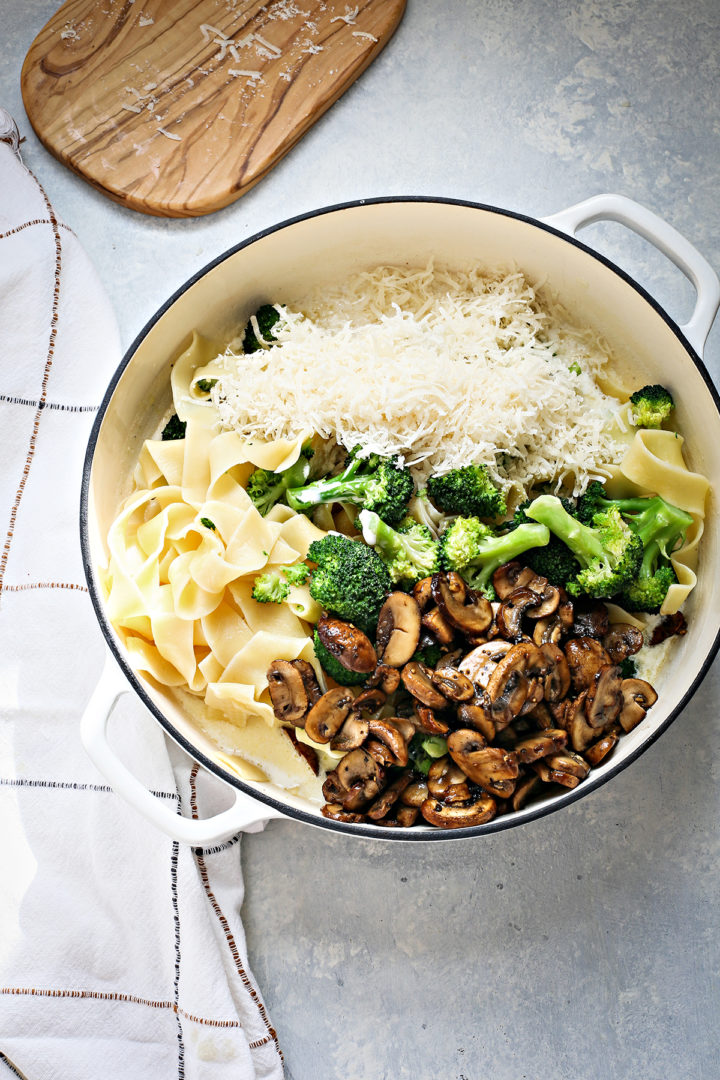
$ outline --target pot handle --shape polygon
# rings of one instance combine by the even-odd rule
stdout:
[[[684,273],[696,290],[697,299],[691,318],[679,327],[691,345],[702,356],[704,345],[720,304],[720,280],[710,265],[694,246],[673,227],[644,206],[624,196],[612,194],[600,194],[543,219],[544,223],[574,236],[580,228],[602,220],[611,220],[621,223],[651,243],[664,254]]]
[[[90,758],[115,791],[147,819],[171,838],[195,846],[206,846],[227,839],[242,830],[253,831],[270,819],[284,817],[280,812],[236,790],[233,806],[208,819],[191,819],[179,815],[144,786],[122,763],[110,746],[107,736],[107,726],[112,709],[119,696],[131,689],[112,654],[107,650],[103,672],[84,711],[81,721],[81,739]]]

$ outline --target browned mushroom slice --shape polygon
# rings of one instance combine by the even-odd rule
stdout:
[[[567,744],[567,733],[560,729],[548,729],[515,743],[514,751],[520,763],[527,764],[565,748]]]
[[[307,661],[300,659],[296,659],[289,662],[300,674],[307,694],[309,705],[312,707],[322,694],[322,691],[318,683],[316,672],[312,665]]]
[[[462,727],[469,727],[479,731],[484,738],[489,741],[494,740],[496,733],[496,726],[492,718],[491,705],[490,701],[486,694],[478,695],[470,702],[460,704],[457,710],[457,718]]]
[[[586,598],[575,600],[573,634],[578,637],[590,637],[600,640],[604,638],[609,628],[609,618],[607,609],[604,603]]]
[[[370,755],[379,767],[386,769],[392,767],[395,763],[395,759],[393,754],[389,747],[382,741],[374,738],[368,737],[363,747]]]
[[[383,827],[408,828],[414,825],[420,813],[419,809],[407,806],[399,806],[396,802],[396,809],[393,817],[389,815],[373,821],[373,825]]]
[[[284,660],[274,660],[270,665],[267,671],[268,688],[275,715],[280,721],[291,723],[296,726],[302,726],[302,721],[309,707],[309,703],[306,688],[301,674],[292,663]]]
[[[400,797],[401,803],[410,807],[419,808],[429,795],[427,782],[424,780],[415,779],[405,788]]]
[[[502,640],[493,640],[478,645],[461,660],[458,665],[458,670],[465,675],[474,683],[485,688],[498,663],[509,651],[513,647],[510,642]]]
[[[340,760],[335,770],[338,786],[346,792],[359,783],[368,787],[377,781],[378,773],[377,764],[366,750],[361,748],[351,751]]]
[[[448,701],[433,685],[431,677],[432,672],[430,668],[418,661],[410,661],[403,668],[400,674],[403,684],[409,693],[422,704],[432,709],[442,710],[447,707]]]
[[[340,804],[327,803],[321,808],[321,812],[324,817],[341,822],[352,823],[361,823],[366,821],[365,814],[347,812]]]
[[[323,613],[317,624],[317,632],[321,642],[343,667],[356,673],[370,673],[376,668],[377,660],[375,649],[367,636],[352,624]]]
[[[453,801],[460,801],[464,798],[469,798],[469,790],[467,786],[467,774],[451,760],[450,756],[446,755],[433,761],[429,769],[427,777],[427,788],[430,796],[447,800],[451,789],[460,789],[459,799],[457,791]]]
[[[516,754],[499,747],[486,746],[484,738],[475,731],[467,729],[459,729],[448,735],[448,750],[454,761],[471,780],[478,784],[491,794],[506,797],[512,794],[519,772]]]
[[[377,687],[364,690],[354,699],[353,706],[353,710],[359,712],[377,712],[386,704],[387,696],[384,691]]]
[[[608,732],[598,741],[584,750],[584,756],[591,766],[597,766],[604,760],[617,744],[619,740],[619,735],[615,732]]]
[[[524,587],[537,576],[533,570],[516,561],[511,561],[501,566],[494,572],[492,580],[496,594],[501,601],[517,588]]]
[[[532,722],[535,726],[541,730],[545,730],[550,729],[556,726],[553,718],[545,701],[538,703],[532,711],[524,717],[528,722]]]
[[[556,612],[555,614],[537,620],[534,627],[532,637],[534,643],[539,646],[548,643],[558,645],[562,638],[564,630],[563,624]]]
[[[669,637],[676,635],[683,636],[687,633],[687,623],[683,614],[680,611],[664,616],[657,624],[653,630],[649,644],[655,646],[661,643]]]
[[[577,754],[567,750],[563,753],[551,756],[532,763],[532,767],[544,782],[553,782],[569,788],[574,788],[589,774],[589,767],[584,759]]]
[[[556,703],[548,703],[548,710],[554,722],[554,726],[567,730],[568,726],[568,716],[573,702],[568,698]]]
[[[603,645],[611,659],[612,663],[619,664],[628,657],[637,653],[643,644],[643,633],[636,627],[627,623],[613,623],[603,638]]]
[[[293,728],[284,727],[282,729],[290,740],[296,753],[305,760],[312,772],[317,776],[319,772],[319,761],[317,753],[313,747],[299,741]]]
[[[437,718],[433,710],[417,702],[415,706],[414,716],[415,726],[417,730],[426,734],[437,735],[444,735],[450,730],[448,724]]]
[[[420,580],[413,586],[412,595],[418,604],[421,612],[423,612],[429,607],[432,602],[431,575]]]
[[[406,593],[397,591],[389,594],[379,612],[376,637],[376,647],[377,655],[384,665],[395,668],[401,667],[411,659],[418,647],[421,628],[421,615],[419,607],[415,599]]]
[[[330,749],[341,752],[348,752],[361,746],[367,738],[369,733],[368,721],[359,714],[353,710],[347,717],[341,727],[330,742]]]
[[[565,718],[565,725],[569,736],[572,749],[578,752],[584,752],[589,745],[598,738],[598,729],[594,728],[589,724],[585,715],[585,706],[588,691],[584,691],[577,698],[568,705]]]
[[[542,588],[535,582],[531,582],[529,587],[534,591],[541,594],[541,602],[537,605],[526,609],[526,614],[533,619],[547,618],[557,611],[560,601],[560,593],[558,588],[550,584],[544,579],[538,579],[545,584]]]
[[[337,772],[333,770],[327,774],[321,790],[324,798],[329,802],[339,802],[344,793],[344,789],[340,783]]]
[[[564,589],[560,588],[560,602],[556,614],[561,623],[564,634],[571,634],[574,621],[574,604]]]
[[[432,595],[446,620],[457,629],[467,635],[481,635],[491,626],[493,619],[492,608],[489,601],[473,590],[468,588],[459,574],[452,572],[447,573],[442,572],[432,575]]]
[[[441,645],[450,645],[455,637],[455,630],[445,618],[440,608],[436,606],[422,615],[422,627],[429,632],[437,643]]]
[[[571,681],[570,672],[566,657],[562,650],[554,644],[548,642],[539,646],[540,651],[545,659],[547,667],[543,683],[545,700],[552,703],[560,701],[568,695]]]
[[[420,811],[425,820],[431,824],[443,829],[463,828],[483,824],[492,819],[495,815],[497,807],[495,800],[488,795],[482,793],[471,801],[464,804],[457,804],[447,805],[433,798],[428,799],[422,804]]]
[[[602,667],[598,673],[595,680],[588,689],[584,712],[588,724],[595,729],[603,729],[618,718],[623,704],[623,697],[621,687],[623,682],[621,668],[617,665],[610,664]]]
[[[368,680],[367,685],[371,689],[379,686],[382,692],[388,696],[394,693],[398,688],[400,684],[400,672],[396,669],[379,663]]]
[[[543,701],[544,695],[544,679],[538,678],[528,679],[528,686],[527,695],[518,715],[523,716],[531,712]]]
[[[516,589],[501,602],[496,618],[496,624],[501,635],[508,640],[517,640],[522,634],[521,626],[523,617],[529,609],[540,604],[542,599],[541,595],[526,587]]]
[[[400,734],[407,744],[416,735],[416,726],[412,718],[396,716],[385,718],[387,723],[396,729]]]
[[[657,700],[657,694],[653,687],[643,679],[630,678],[622,681],[621,686],[622,708],[618,718],[621,726],[625,732],[631,731],[644,717],[647,711]]]
[[[372,805],[367,812],[369,818],[375,820],[383,818],[387,815],[407,786],[411,783],[412,777],[409,772],[400,776],[383,791],[379,797]]]
[[[450,667],[445,667],[431,672],[431,680],[433,684],[450,702],[462,702],[469,701],[475,695],[475,688],[471,680],[457,669]]]
[[[353,692],[344,687],[337,687],[324,693],[307,713],[305,720],[305,730],[310,739],[320,744],[329,743],[342,726],[354,702]]]
[[[546,663],[541,651],[529,641],[515,644],[498,663],[488,682],[487,693],[491,701],[492,717],[497,727],[506,726],[519,714],[528,695],[529,683],[530,679],[544,676]]]
[[[590,637],[573,637],[565,643],[564,649],[570,672],[573,687],[578,693],[589,688],[594,682],[597,675],[602,667],[610,664],[610,658],[600,642]]]
[[[404,767],[408,762],[408,748],[407,743],[401,732],[395,724],[383,719],[371,718],[368,723],[370,736],[383,742],[394,758],[390,764]]]
[[[530,773],[520,778],[511,799],[511,806],[514,811],[518,811],[524,807],[533,794],[537,793],[541,785],[541,781],[538,775],[534,773]]]

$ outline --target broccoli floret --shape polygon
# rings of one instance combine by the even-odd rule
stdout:
[[[621,601],[628,610],[652,613],[659,611],[670,585],[676,583],[677,577],[670,561],[670,553],[681,545],[692,522],[692,516],[657,496],[620,499],[609,499],[602,485],[594,481],[579,501],[579,514],[585,519],[611,509],[619,512],[644,545],[642,559],[637,575],[623,590]]]
[[[325,672],[339,684],[346,686],[363,685],[369,677],[366,673],[358,673],[346,669],[321,642],[316,628],[314,634],[314,649],[316,658]]]
[[[448,752],[446,739],[439,736],[428,736],[418,732],[411,740],[408,747],[409,762],[414,771],[421,776],[426,777],[434,760],[444,756]]]
[[[367,459],[360,458],[358,446],[350,454],[341,473],[335,476],[315,481],[305,486],[288,488],[286,498],[289,506],[298,512],[309,513],[315,506],[336,501],[346,501],[374,512],[392,526],[404,519],[407,504],[413,493],[414,485],[409,469],[398,467],[394,459],[372,455]]]
[[[311,573],[310,594],[323,608],[354,624],[366,633],[374,634],[380,609],[391,586],[390,575],[384,563],[374,550],[361,541],[351,539],[344,535],[331,533],[312,543],[308,551],[308,558],[318,566]]]
[[[246,489],[254,504],[262,516],[266,516],[276,503],[285,501],[287,489],[292,486],[303,483],[308,479],[310,472],[309,460],[314,452],[308,444],[302,447],[300,455],[297,461],[287,469],[281,472],[273,472],[260,468],[256,469],[249,478]]]
[[[213,387],[217,384],[218,380],[217,378],[213,378],[209,379],[198,379],[195,385],[198,390],[203,393],[210,393]]]
[[[252,598],[261,603],[275,602],[280,603],[288,597],[291,586],[304,584],[310,576],[310,569],[303,563],[277,567],[260,575],[255,578],[252,593]]]
[[[439,661],[443,655],[443,649],[439,644],[435,643],[422,646],[415,652],[411,659],[420,662],[433,669],[435,669]]]
[[[651,384],[643,387],[631,395],[629,400],[632,406],[630,418],[634,426],[644,428],[660,428],[663,422],[667,419],[674,408],[674,401],[672,396],[666,388],[658,384]]]
[[[621,675],[623,679],[634,678],[637,676],[637,667],[635,662],[631,657],[627,657],[620,662]]]
[[[552,585],[564,587],[567,582],[575,578],[581,568],[579,563],[570,550],[561,540],[551,534],[548,545],[528,550],[523,559],[524,563],[539,575],[546,578]],[[513,529],[530,521],[524,509],[531,504],[529,500],[517,509],[509,527]],[[575,510],[574,500],[562,498],[561,503],[570,514]]]
[[[261,336],[266,343],[276,341],[276,336],[271,332],[280,320],[280,315],[274,306],[267,304],[261,306],[255,314],[258,327]],[[245,328],[242,346],[245,354],[257,351],[263,348],[263,344],[259,341],[252,324],[250,319]]]
[[[439,545],[427,527],[408,517],[395,529],[388,525],[374,512],[362,509],[358,520],[365,542],[373,547],[388,568],[392,582],[407,591],[419,580],[439,570]]]
[[[186,430],[186,422],[180,420],[177,414],[173,414],[161,432],[161,441],[167,441],[184,439]]]
[[[491,580],[496,569],[532,548],[545,546],[551,535],[545,526],[534,523],[519,524],[513,531],[498,535],[476,517],[459,517],[445,530],[440,539],[440,560],[444,569],[457,571],[470,586],[492,600],[495,596]]]
[[[567,592],[575,596],[585,593],[595,598],[606,598],[617,594],[637,575],[643,554],[643,543],[614,507],[595,514],[592,526],[586,525],[567,512],[558,497],[551,495],[540,495],[526,509],[527,516],[545,525],[570,548],[582,568],[575,579],[566,583]]]
[[[495,518],[503,515],[506,511],[506,504],[503,494],[495,485],[490,478],[487,467],[483,465],[467,465],[453,470],[441,476],[430,477],[427,482],[427,493],[432,502],[447,514],[454,514],[468,517]]]

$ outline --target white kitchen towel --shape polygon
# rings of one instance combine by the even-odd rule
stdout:
[[[284,1072],[278,1041],[249,968],[240,911],[243,895],[239,836],[207,850],[186,848],[165,837],[117,798],[87,758],[79,740],[79,718],[102,668],[104,647],[86,589],[79,550],[78,507],[83,456],[94,414],[121,353],[115,320],[103,290],[73,231],[58,220],[43,187],[24,167],[17,153],[17,134],[7,114],[0,110],[0,757],[0,1077],[20,1075],[32,1080],[175,1080],[280,1080]],[[160,729],[133,696],[125,696],[116,710],[112,728],[126,764],[178,812],[208,816],[223,802],[222,785],[165,742]]]

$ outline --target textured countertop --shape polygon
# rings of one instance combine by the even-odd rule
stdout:
[[[718,746],[720,671],[716,663],[690,705],[658,742],[610,784],[559,814],[474,842],[404,846],[358,840],[280,821],[244,841],[245,917],[251,960],[283,1047],[289,1080],[476,1080],[609,1080],[709,1080],[720,1075]],[[374,64],[271,173],[238,203],[210,217],[182,221],[156,220],[120,208],[60,166],[40,146],[24,116],[18,83],[22,56],[57,5],[51,0],[4,0],[0,57],[0,102],[14,115],[25,138],[23,156],[90,254],[111,297],[127,344],[166,297],[213,256],[267,225],[328,203],[383,194],[429,194],[475,200],[540,217],[601,191],[624,193],[666,218],[720,269],[720,96],[718,89],[720,6],[711,0],[412,0],[396,35]],[[693,291],[680,273],[649,245],[616,225],[590,227],[581,237],[615,259],[682,322],[692,309]],[[720,361],[720,326],[713,328],[705,357],[714,376]]]

